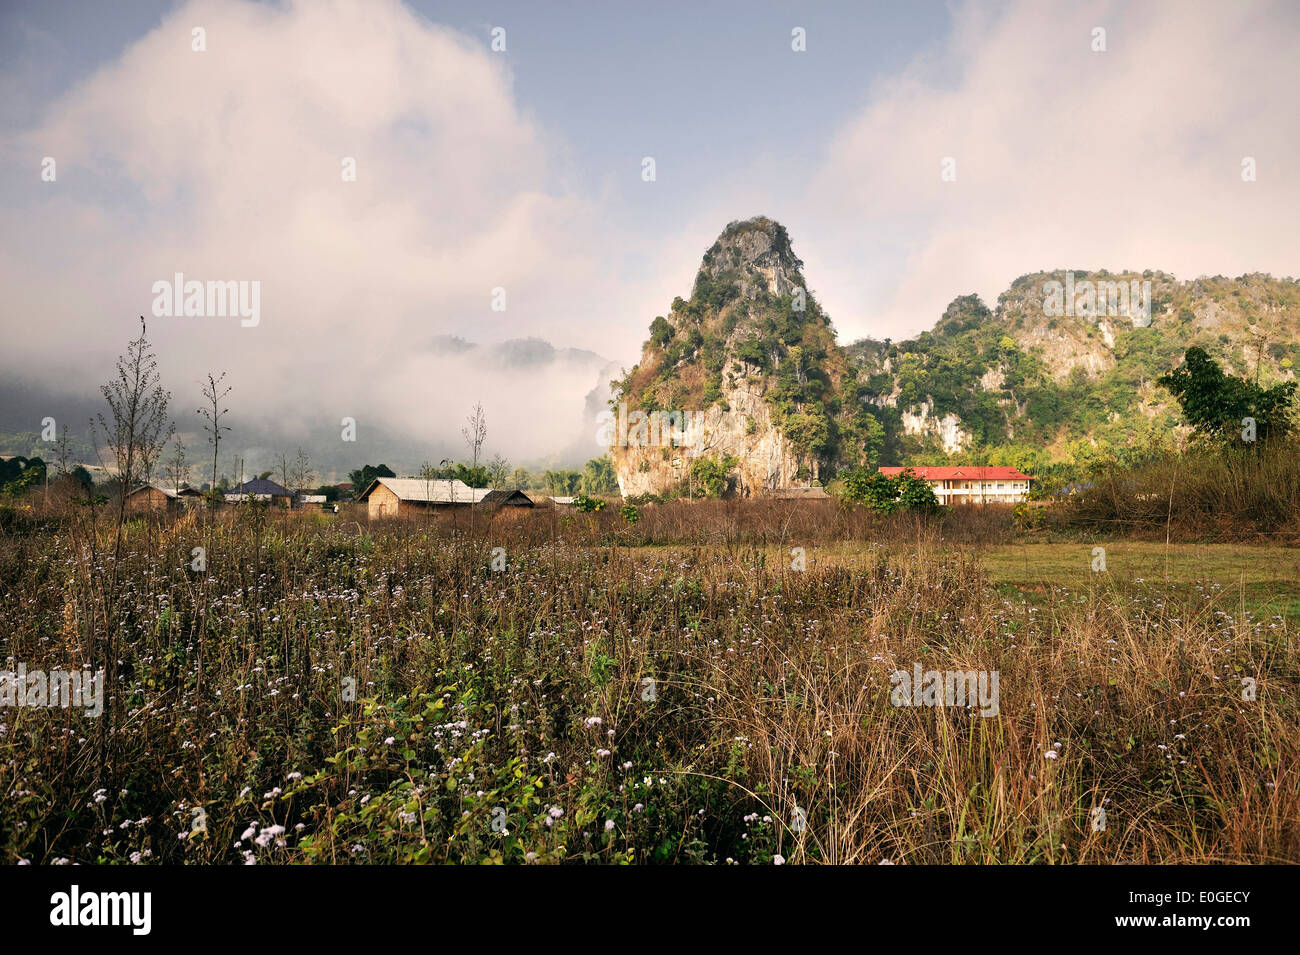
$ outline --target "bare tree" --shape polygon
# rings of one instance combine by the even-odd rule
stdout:
[[[166,466],[166,474],[175,492],[179,493],[183,486],[188,485],[191,470],[191,466],[186,457],[186,447],[182,439],[177,438],[174,445],[173,453]]]
[[[296,456],[290,471],[292,483],[285,485],[296,490],[307,490],[314,480],[315,474],[310,465],[309,457],[300,445],[296,452]]]
[[[472,413],[466,418],[467,426],[461,430],[466,443],[472,454],[472,465],[477,468],[482,446],[486,438],[487,428],[485,415],[481,403],[476,403]]]
[[[218,453],[222,432],[229,432],[231,427],[221,425],[220,420],[227,414],[229,409],[220,406],[232,388],[228,385],[222,391],[220,387],[227,373],[223,372],[215,379],[210,372],[207,376],[207,385],[203,386],[203,396],[208,404],[196,412],[206,420],[204,428],[208,435],[208,441],[213,449],[212,481],[210,487],[215,492],[218,480]]]
[[[61,476],[69,473],[68,465],[71,455],[69,447],[69,430],[65,427],[60,429],[60,436],[57,443],[55,455],[58,462],[59,472]]]
[[[286,453],[281,451],[276,458],[277,464],[277,468],[280,474],[280,483],[286,488],[291,488],[290,473],[290,464]]]
[[[417,473],[419,478],[424,479],[426,490],[426,505],[425,509],[428,517],[432,518],[433,507],[431,497],[431,488],[432,484],[438,477],[438,470],[431,462],[426,460]]]
[[[493,456],[487,467],[488,474],[491,485],[495,490],[505,487],[511,468],[510,463],[498,454]]]
[[[92,437],[101,465],[100,440],[107,443],[114,457],[121,490],[115,556],[120,552],[122,526],[125,520],[126,497],[136,484],[153,473],[159,454],[175,432],[167,414],[171,395],[162,389],[155,356],[147,340],[145,319],[141,316],[141,336],[129,343],[127,354],[118,358],[116,378],[100,388],[109,408],[109,419],[102,414],[97,415]]]

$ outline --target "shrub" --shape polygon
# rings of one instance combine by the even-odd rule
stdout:
[[[888,514],[898,511],[914,511],[922,513],[932,513],[938,510],[939,504],[930,485],[908,469],[894,478],[880,473],[861,470],[851,473],[843,479],[842,497],[849,502],[862,504],[879,513]]]

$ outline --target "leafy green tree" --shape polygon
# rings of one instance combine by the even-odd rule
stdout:
[[[46,478],[46,465],[40,457],[25,458],[19,455],[7,460],[0,460],[0,494],[12,497],[19,497],[30,488],[40,485]]]
[[[585,464],[581,478],[580,486],[582,493],[590,495],[611,494],[617,492],[618,486],[612,460],[607,456],[590,460]]]
[[[731,455],[727,455],[721,458],[706,456],[699,457],[691,464],[691,477],[695,487],[703,496],[715,498],[721,497],[729,488],[729,476],[739,462],[737,458]]]
[[[366,465],[359,469],[349,472],[348,477],[352,483],[356,493],[361,493],[377,477],[396,477],[395,473],[384,463],[376,466]]]
[[[844,478],[842,495],[847,501],[863,504],[875,511],[886,514],[907,510],[929,513],[936,511],[940,507],[929,483],[916,476],[909,468],[898,475],[891,477],[880,473],[861,470],[852,473]]]
[[[651,341],[659,348],[663,348],[673,337],[673,327],[664,317],[658,316],[652,322],[649,329]]]
[[[543,475],[543,481],[546,488],[552,494],[562,496],[571,496],[577,493],[581,484],[582,476],[580,472],[569,470],[559,469],[557,470],[546,470]]]
[[[1288,430],[1290,405],[1298,384],[1293,380],[1266,389],[1246,379],[1228,375],[1201,347],[1191,347],[1185,352],[1183,364],[1157,379],[1157,383],[1171,392],[1178,401],[1186,419],[1204,437],[1218,438],[1240,432],[1245,418],[1253,418],[1256,423],[1256,436],[1261,442],[1274,435],[1280,436]]]

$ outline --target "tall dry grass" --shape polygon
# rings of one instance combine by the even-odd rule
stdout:
[[[1094,477],[1091,487],[1065,501],[1058,517],[1066,523],[1086,525],[1111,532],[1151,538],[1190,539],[1246,539],[1264,536],[1300,542],[1300,444],[1293,440],[1278,440],[1266,445],[1197,445],[1182,453],[1170,449],[1152,454],[1134,467],[1106,469]]]
[[[684,532],[685,508],[649,509],[626,543],[615,515],[536,515],[478,525],[479,537],[454,536],[441,519],[375,524],[255,511],[130,523],[120,570],[128,585],[111,607],[103,599],[105,527],[45,527],[0,535],[0,623],[8,664],[48,669],[88,663],[97,628],[119,625],[121,649],[107,760],[97,757],[94,721],[69,709],[0,709],[0,830],[6,859],[42,862],[418,862],[467,861],[961,863],[1272,862],[1300,860],[1300,659],[1284,619],[1257,619],[1224,589],[1177,591],[1155,584],[1052,591],[1037,604],[1001,596],[944,525],[894,524],[874,542],[867,526],[836,562],[817,559],[825,527],[784,509],[720,505],[702,511],[699,543],[635,550],[625,544]],[[926,670],[997,670],[1000,715],[984,718],[972,709],[893,707],[889,673],[920,662]],[[792,570],[787,546],[808,547],[807,570]],[[207,571],[189,570],[193,546],[206,547]],[[506,570],[492,571],[493,547],[505,547]],[[1242,677],[1256,680],[1257,698],[1243,700]],[[1106,828],[1094,831],[1095,808],[1106,810]],[[833,511],[823,520],[862,521]]]

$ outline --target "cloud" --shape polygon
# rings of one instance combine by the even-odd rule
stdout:
[[[898,337],[929,327],[952,298],[974,290],[990,301],[1017,276],[1043,268],[1165,269],[1183,277],[1261,271],[1294,276],[1300,243],[1293,219],[1300,188],[1292,158],[1300,149],[1293,91],[1300,86],[1300,17],[1292,6],[1262,3],[1049,4],[1022,2],[994,9],[969,5],[956,10],[950,40],[874,91],[868,105],[835,135],[808,191],[808,221],[817,239],[807,259],[832,314],[855,333]],[[1258,182],[1242,182],[1241,161],[1249,155],[1258,163]],[[940,181],[941,158],[956,159],[956,182]],[[1106,52],[1091,51],[1094,27],[1106,29]]]
[[[237,318],[149,318],[165,381],[184,410],[197,399],[197,381],[207,369],[228,370],[234,403],[288,432],[347,414],[394,431],[453,438],[473,402],[520,410],[498,418],[497,444],[509,454],[517,438],[532,452],[546,434],[567,439],[596,380],[585,365],[565,375],[478,375],[473,365],[437,354],[435,335],[455,332],[488,342],[533,335],[597,350],[620,339],[609,332],[608,309],[619,294],[600,254],[604,240],[593,203],[558,185],[560,144],[516,104],[508,63],[486,43],[426,21],[394,0],[316,0],[279,6],[195,0],[176,9],[146,35],[47,109],[37,126],[6,135],[1,146],[12,174],[4,195],[7,223],[0,245],[0,280],[10,292],[3,311],[10,369],[40,367],[72,384],[102,381],[153,300],[152,285],[179,272],[189,279],[259,281],[262,322],[244,329]],[[36,174],[44,155],[57,159],[57,182],[41,183]],[[356,159],[356,182],[342,180],[343,158]],[[506,289],[506,311],[491,310],[495,288]],[[195,28],[204,30],[205,51],[191,49]]]

